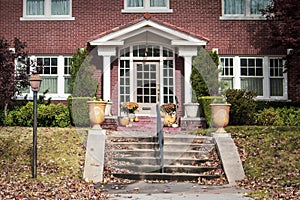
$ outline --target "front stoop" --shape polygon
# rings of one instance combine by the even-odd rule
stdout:
[[[138,122],[131,122],[129,127],[120,126],[119,122],[120,118],[121,117],[113,116],[105,116],[105,120],[101,126],[104,129],[115,131],[119,130],[120,131],[128,130],[128,131],[132,130],[133,131],[141,131],[145,130],[152,131],[156,131],[156,126],[157,122],[155,117],[147,117],[145,116],[139,117],[140,121]],[[195,118],[191,118],[181,117],[179,120],[179,126],[178,128],[168,127],[163,127],[164,131],[166,132],[170,132],[189,131],[194,130],[205,129],[206,127],[206,122],[205,118],[201,118],[199,117]]]
[[[162,169],[161,164],[161,157],[158,144],[158,139],[154,133],[138,132],[130,132],[125,135],[117,131],[115,134],[108,135],[107,141],[107,145],[111,145],[109,155],[107,166],[116,169],[112,175],[116,177],[137,180],[161,180],[192,181],[205,182],[205,180],[212,180],[218,178],[224,179],[227,184],[226,178],[220,161],[216,152],[214,141],[212,137],[207,137],[176,133],[165,134],[164,141],[164,173],[161,173]]]

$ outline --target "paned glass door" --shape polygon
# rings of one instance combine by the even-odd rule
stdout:
[[[136,62],[135,65],[135,72],[136,76],[135,81],[136,86],[135,97],[136,102],[140,105],[139,113],[137,114],[148,114],[155,113],[155,107],[157,102],[158,104],[159,100],[159,86],[160,88],[159,79],[159,62]]]

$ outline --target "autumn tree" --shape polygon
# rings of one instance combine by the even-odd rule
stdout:
[[[297,67],[299,64],[300,54],[299,50],[300,42],[300,25],[299,4],[299,0],[272,0],[270,5],[264,10],[262,10],[262,14],[267,18],[268,24],[267,28],[268,28],[271,34],[269,38],[272,42],[273,47],[279,47],[287,49],[291,49],[290,53],[286,57],[286,65],[287,69]]]
[[[26,64],[27,55],[25,51],[26,44],[18,39],[16,38],[12,41],[12,45],[4,38],[0,36],[0,74],[1,72],[0,81],[0,108],[4,109],[4,112],[6,112],[7,105],[12,102],[16,94],[20,94],[23,89],[29,86],[28,76],[27,69],[27,62]],[[9,48],[12,47],[13,49]]]

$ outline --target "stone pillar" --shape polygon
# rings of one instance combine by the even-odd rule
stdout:
[[[85,158],[85,162],[83,178],[88,181],[93,181],[95,184],[103,181],[104,158],[105,146],[106,134],[106,130],[102,130],[98,129],[100,130],[89,130],[88,133],[86,152]]]

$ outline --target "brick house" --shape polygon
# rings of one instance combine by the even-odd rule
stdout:
[[[53,100],[66,100],[69,95],[69,85],[70,81],[69,68],[70,57],[77,49],[86,47],[88,43],[97,49],[99,60],[97,71],[99,78],[99,92],[103,99],[108,99],[114,103],[112,112],[115,116],[120,114],[119,104],[123,101],[136,101],[146,108],[152,108],[155,103],[179,102],[179,114],[183,115],[183,104],[191,101],[191,88],[189,80],[193,57],[197,55],[198,48],[204,47],[209,50],[215,50],[219,53],[222,72],[219,77],[227,82],[230,88],[240,88],[257,91],[258,99],[271,100],[285,100],[300,101],[300,89],[297,77],[299,69],[289,73],[282,73],[282,57],[287,54],[287,49],[270,49],[267,33],[264,29],[266,22],[258,10],[268,5],[268,0],[151,0],[116,0],[112,1],[46,0],[3,0],[0,5],[0,26],[2,27],[0,35],[8,39],[18,38],[27,43],[27,50],[32,59],[37,59],[44,62],[44,68],[41,75],[43,79],[41,91],[47,88]],[[150,112],[145,108],[144,113]]]

